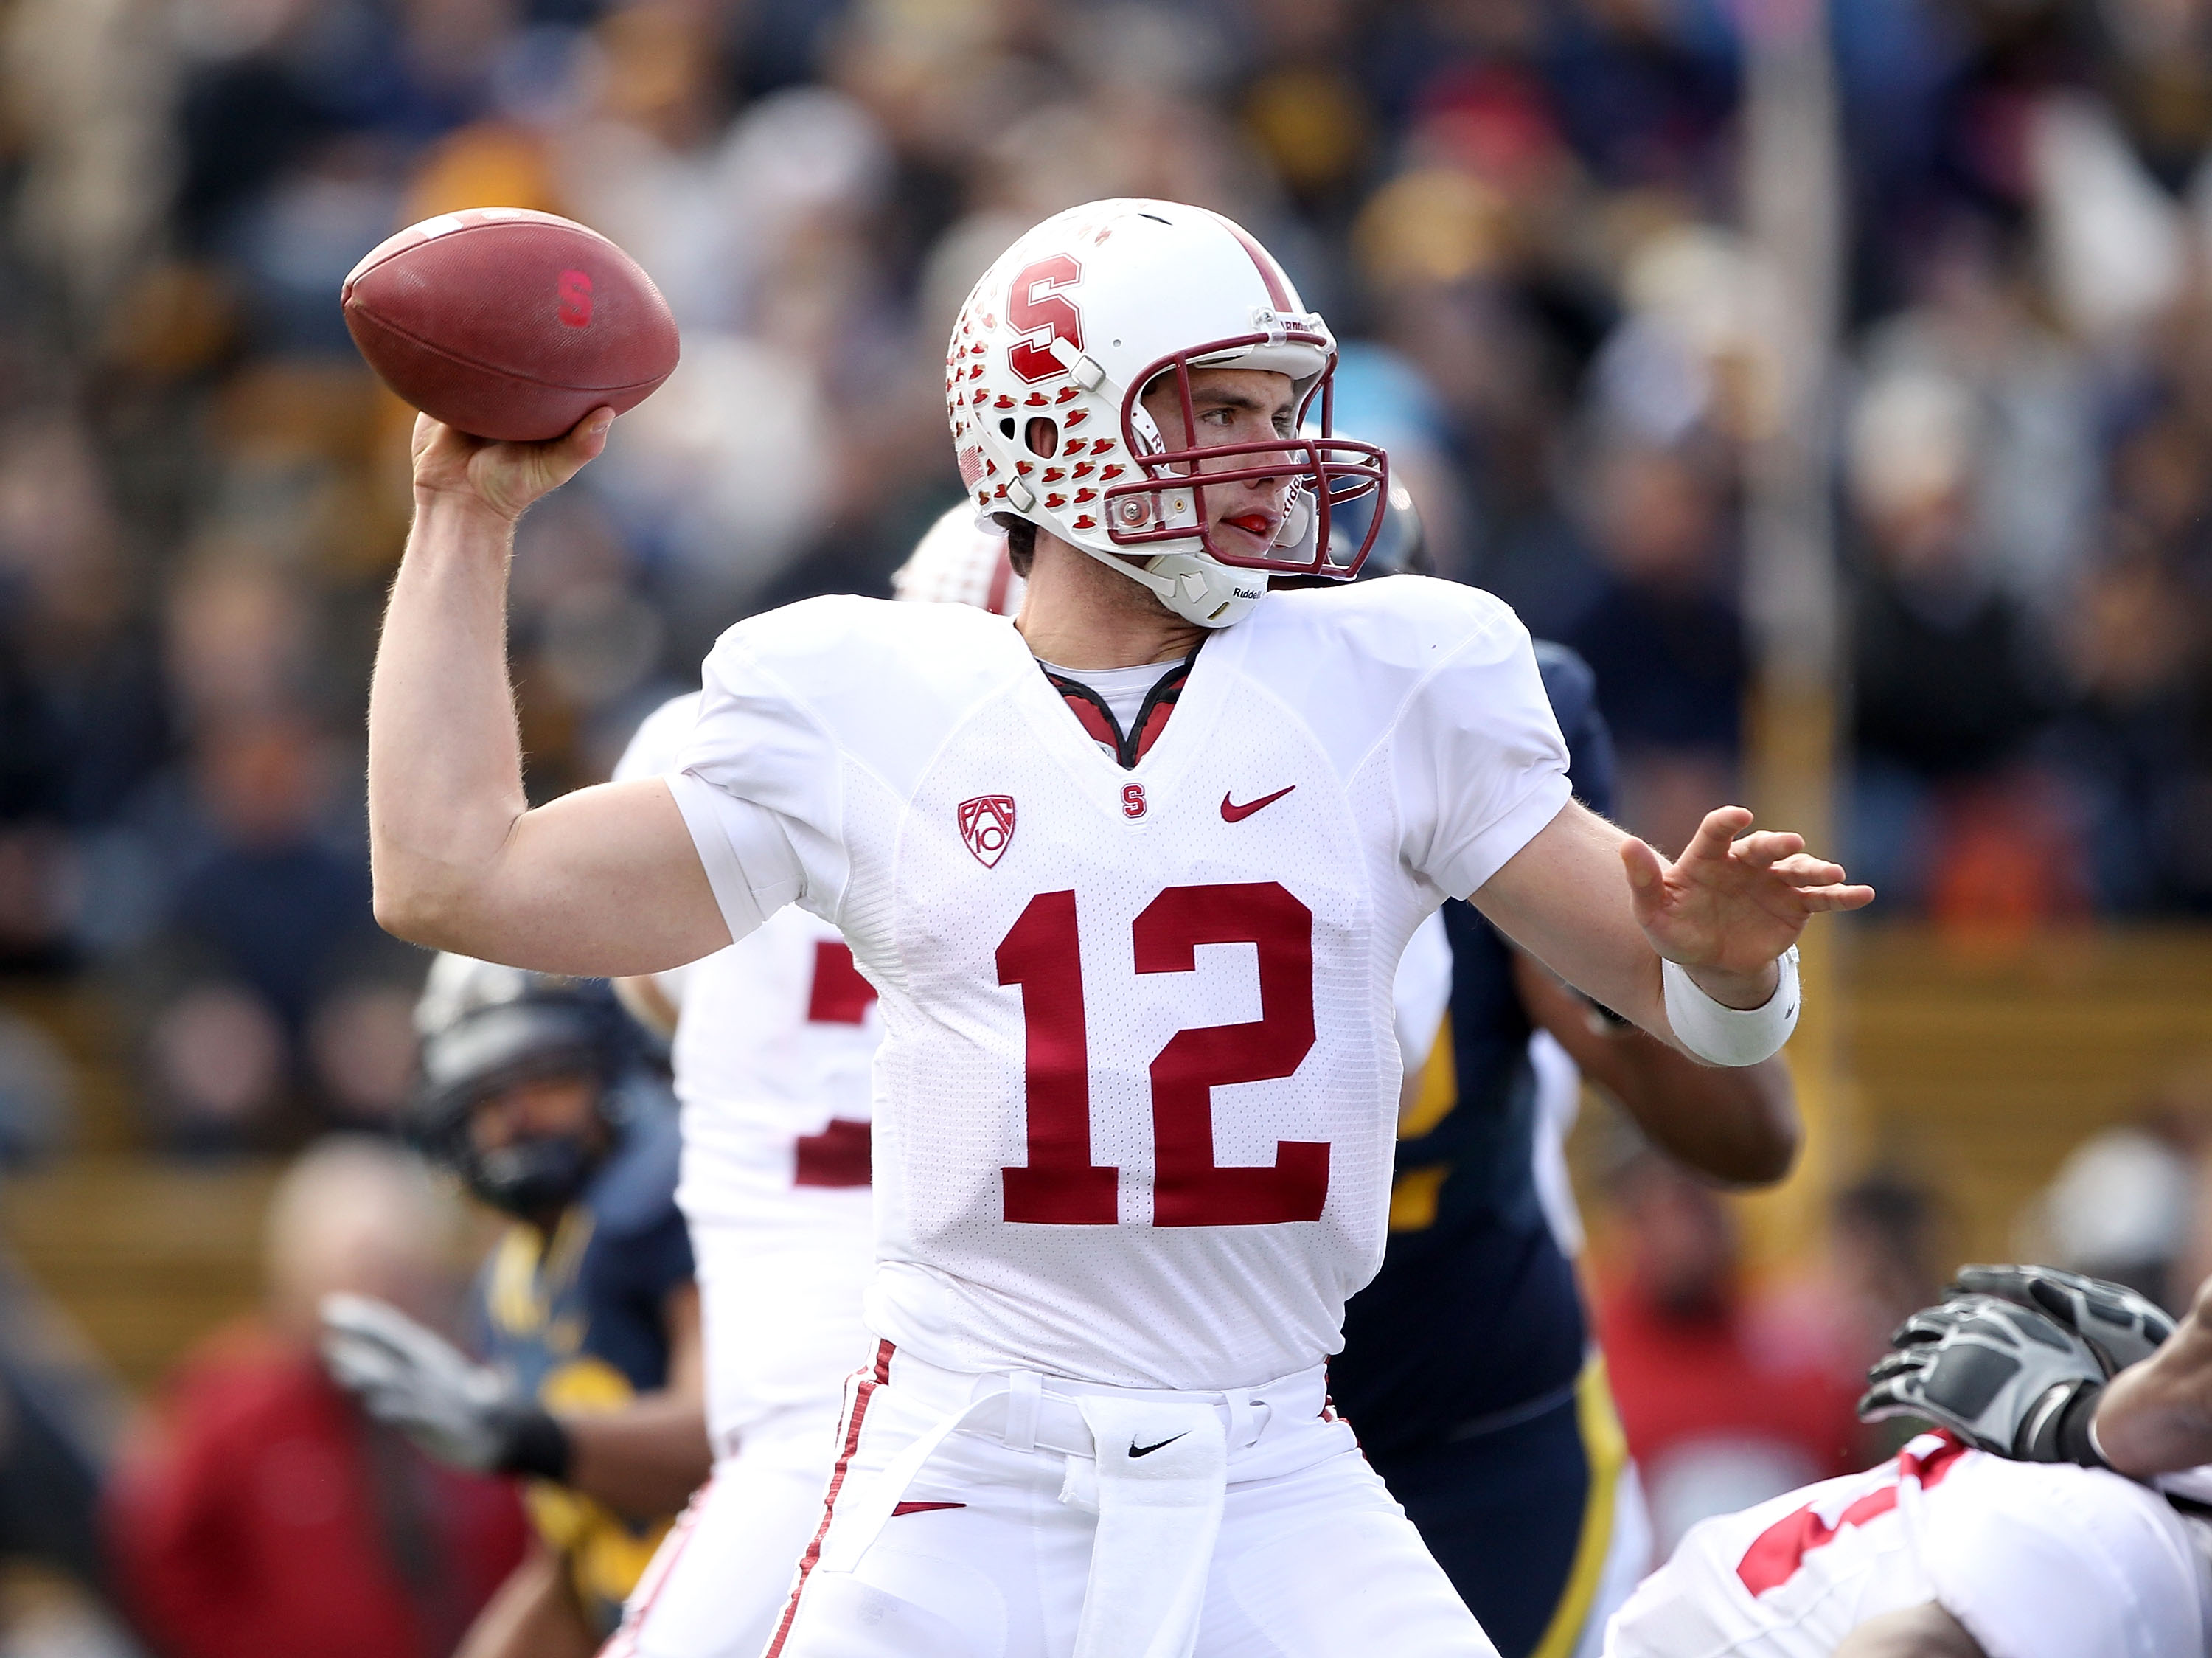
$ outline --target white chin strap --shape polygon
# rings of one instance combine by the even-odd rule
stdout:
[[[1165,552],[1136,564],[1128,558],[1082,546],[1080,550],[1151,590],[1169,610],[1182,619],[1206,627],[1225,627],[1243,619],[1267,593],[1266,572],[1227,566],[1201,552]]]

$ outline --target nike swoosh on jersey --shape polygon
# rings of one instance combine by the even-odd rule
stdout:
[[[960,1502],[902,1501],[896,1504],[892,1515],[893,1518],[915,1514],[962,1509],[968,1505]]]
[[[1143,1457],[1176,1442],[1188,1436],[1185,1432],[1149,1445],[1139,1447],[1133,1439],[1128,1454],[1132,1460]]]
[[[1297,785],[1293,784],[1243,805],[1233,804],[1229,792],[1225,792],[1219,809],[1224,821],[1233,823],[1241,821],[1293,791]]]

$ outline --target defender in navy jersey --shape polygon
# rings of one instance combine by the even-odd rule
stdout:
[[[471,1658],[581,1658],[614,1631],[627,1597],[684,1501],[708,1474],[701,1342],[692,1252],[675,1196],[679,1148],[674,1100],[638,1059],[632,1030],[605,983],[561,978],[443,956],[422,1000],[425,1082],[414,1125],[422,1147],[512,1221],[484,1262],[471,1311],[482,1365],[383,1303],[338,1297],[325,1308],[325,1355],[339,1381],[360,1393],[372,1414],[408,1432],[434,1454],[466,1466],[520,1475],[540,1544],[485,1612],[463,1649]]]
[[[1555,1658],[1596,1649],[1605,1618],[1648,1565],[1640,1505],[1600,1358],[1592,1348],[1571,1253],[1539,1170],[1556,1152],[1556,1129],[1547,1125],[1547,1090],[1572,1089],[1572,1070],[1557,1063],[1540,1076],[1542,1032],[1622,1104],[1656,1141],[1696,1168],[1741,1184],[1778,1179],[1795,1151],[1795,1109],[1780,1061],[1741,1070],[1707,1070],[1604,1015],[1510,946],[1469,904],[1450,901],[1438,917],[1449,948],[1449,1005],[1421,1070],[1410,1070],[1400,1125],[1385,1265],[1346,1308],[1344,1349],[1328,1365],[1332,1399],[1504,1658]],[[1539,641],[1537,664],[1569,751],[1574,795],[1600,814],[1612,808],[1613,752],[1588,665],[1566,648]]]

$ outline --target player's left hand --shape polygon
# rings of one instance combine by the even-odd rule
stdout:
[[[335,1382],[356,1396],[371,1417],[404,1434],[435,1459],[476,1472],[529,1472],[557,1477],[558,1469],[547,1467],[550,1444],[560,1445],[559,1461],[565,1461],[565,1438],[550,1417],[495,1371],[471,1362],[444,1338],[385,1302],[356,1295],[326,1295],[321,1304],[321,1355]]]
[[[2176,1320],[2148,1298],[2122,1284],[2095,1279],[2057,1268],[2031,1265],[1968,1265],[1961,1267],[1948,1293],[1990,1295],[2038,1310],[2079,1336],[2097,1352],[2109,1376],[2150,1356],[2174,1333]]]
[[[1857,1415],[1868,1423],[1897,1416],[1917,1417],[1949,1429],[1972,1448],[2015,1460],[2055,1462],[2089,1460],[2085,1431],[2106,1375],[2100,1356],[2074,1331],[2037,1311],[1992,1296],[1966,1294],[1913,1314],[1892,1337],[1892,1350],[1869,1371],[1869,1389],[1857,1403]]]
[[[1805,853],[1802,837],[1791,832],[1764,832],[1736,837],[1753,819],[1743,807],[1723,807],[1708,814],[1680,857],[1669,863],[1644,841],[1630,836],[1621,847],[1637,920],[1658,954],[1694,972],[1759,980],[1793,943],[1814,913],[1862,907],[1875,895],[1870,886],[1846,884],[1843,867]]]

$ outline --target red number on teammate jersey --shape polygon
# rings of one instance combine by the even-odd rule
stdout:
[[[1326,1199],[1330,1149],[1327,1143],[1278,1142],[1273,1165],[1223,1167],[1215,1161],[1212,1088],[1290,1076],[1315,1043],[1311,911],[1278,882],[1166,888],[1137,918],[1133,929],[1138,972],[1191,972],[1199,944],[1252,943],[1257,950],[1261,1018],[1243,1024],[1185,1029],[1173,1036],[1151,1064],[1156,1148],[1153,1224],[1164,1226],[1247,1225],[1318,1220]],[[1087,1039],[1074,893],[1061,891],[1033,898],[996,953],[1001,984],[1023,986],[1026,1045],[1027,1167],[1003,1168],[1005,1219],[1034,1223],[1114,1224],[1118,1167],[1091,1161]]]
[[[814,973],[811,987],[807,1018],[809,1022],[858,1024],[864,1021],[866,1009],[877,1000],[877,990],[859,972],[848,947],[839,940],[821,940],[817,942]]]
[[[832,1119],[822,1131],[795,1139],[793,1184],[799,1186],[852,1187],[871,1185],[872,1128],[867,1121]],[[864,1022],[866,1009],[877,1000],[876,989],[858,972],[848,948],[841,941],[823,940],[817,942],[807,1017],[810,1023],[857,1025]]]
[[[1034,383],[1067,373],[1066,368],[1051,350],[1048,341],[1039,343],[1033,336],[1048,330],[1079,352],[1083,345],[1080,311],[1075,303],[1058,290],[1074,285],[1082,277],[1080,263],[1067,254],[1055,254],[1030,264],[1012,280],[1006,308],[1011,329],[1027,337],[1009,348],[1011,369],[1024,381]]]

